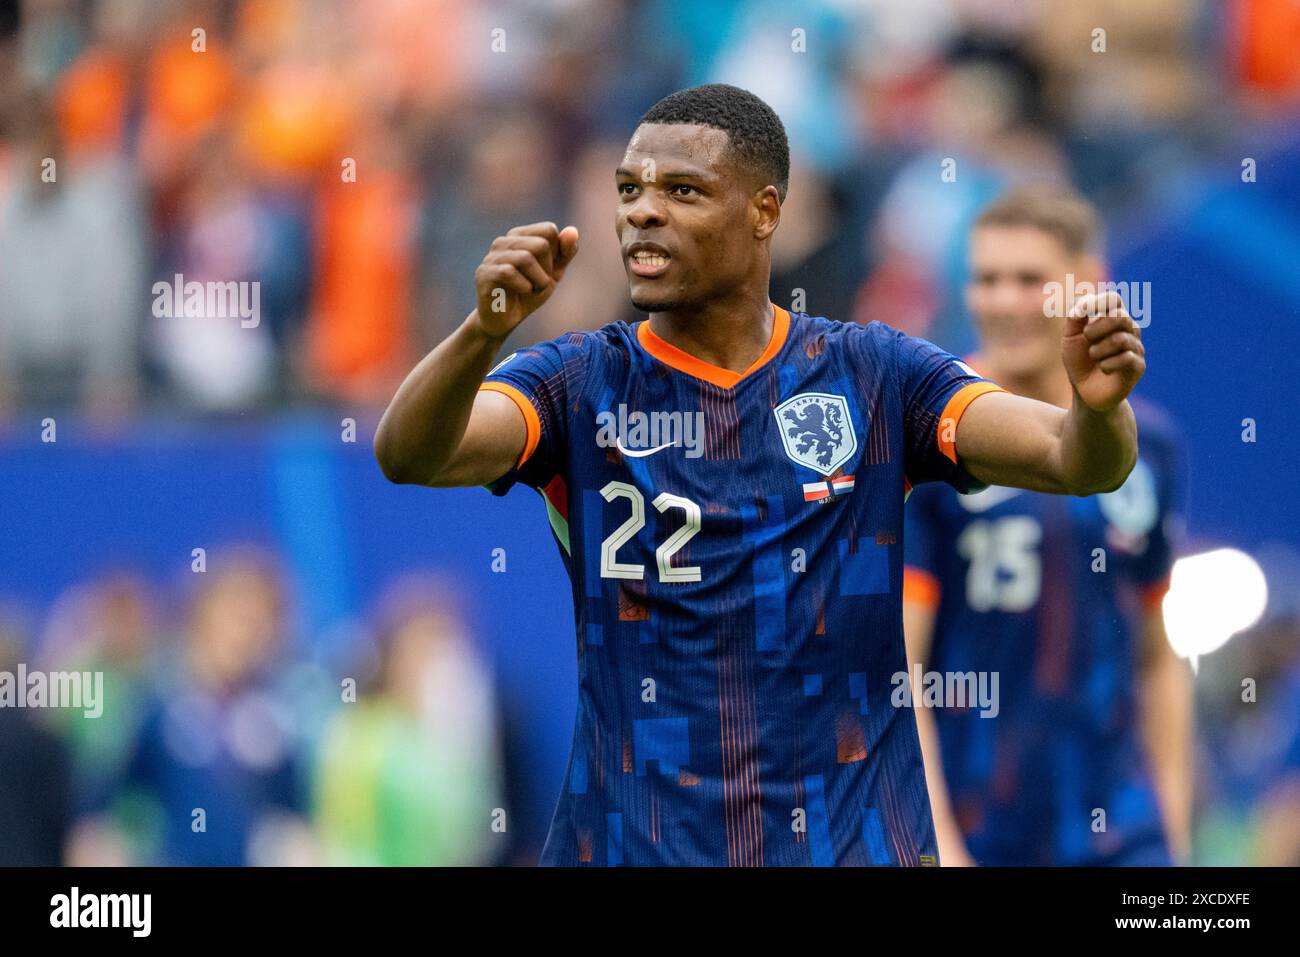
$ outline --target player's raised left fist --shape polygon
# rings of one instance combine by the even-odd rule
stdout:
[[[1083,402],[1095,412],[1108,412],[1124,401],[1145,371],[1145,352],[1138,325],[1128,313],[1118,293],[1112,291],[1081,296],[1071,309],[1067,318],[1062,341],[1062,359],[1072,384]]]
[[[542,305],[551,296],[577,251],[578,231],[573,225],[560,230],[554,222],[543,222],[511,228],[505,236],[496,237],[475,274],[476,296],[476,318],[479,329],[491,338],[503,339],[530,314]]]

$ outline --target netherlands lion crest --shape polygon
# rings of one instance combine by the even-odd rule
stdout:
[[[845,397],[822,393],[801,393],[781,403],[774,411],[786,453],[794,461],[829,476],[853,456],[857,448],[856,437]]]

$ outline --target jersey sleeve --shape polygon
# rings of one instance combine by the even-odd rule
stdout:
[[[908,488],[927,482],[943,481],[963,493],[980,490],[985,487],[965,471],[958,460],[955,441],[957,425],[970,403],[986,393],[1006,391],[953,355],[923,339],[895,333],[895,367],[901,387],[905,436],[905,477]]]
[[[491,370],[480,387],[480,391],[496,391],[511,399],[523,415],[526,426],[525,446],[511,471],[485,486],[495,495],[503,495],[517,482],[540,489],[562,472],[568,440],[569,427],[567,410],[571,407],[570,397],[580,389],[583,349],[581,336],[571,335],[518,350],[507,357]]]
[[[937,607],[941,596],[940,577],[940,522],[937,513],[939,486],[929,485],[916,489],[910,494],[904,507],[904,527],[903,548],[904,560],[903,583],[903,600],[933,608]]]

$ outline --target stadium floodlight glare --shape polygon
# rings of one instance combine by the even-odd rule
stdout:
[[[1263,570],[1253,557],[1237,549],[1222,548],[1178,559],[1172,567],[1170,589],[1162,601],[1163,617],[1169,641],[1179,655],[1191,660],[1194,667],[1198,658],[1223,646],[1230,638],[1254,625],[1261,618],[1267,602],[1268,588]]]

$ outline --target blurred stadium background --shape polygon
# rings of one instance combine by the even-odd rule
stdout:
[[[962,353],[974,344],[960,301],[965,230],[981,204],[1024,177],[1068,177],[1103,209],[1115,279],[1152,283],[1149,374],[1140,391],[1172,412],[1188,448],[1187,551],[1231,546],[1252,556],[1268,578],[1269,601],[1259,621],[1198,661],[1197,863],[1300,863],[1300,517],[1296,505],[1300,266],[1300,3],[1295,0],[863,0],[636,2],[574,0],[0,0],[0,668],[99,669],[107,675],[105,715],[0,709],[0,863],[535,863],[570,747],[576,685],[569,591],[539,503],[523,491],[497,501],[484,490],[420,491],[385,484],[370,453],[373,425],[401,375],[473,307],[472,272],[495,234],[542,218],[580,226],[584,251],[553,301],[522,328],[529,341],[631,318],[613,230],[613,169],[638,116],[661,95],[696,82],[732,81],[768,99],[788,124],[796,167],[775,251],[772,298],[786,304],[803,289],[808,312],[850,321],[881,320]],[[261,322],[154,318],[151,287],[180,273],[189,279],[260,282]],[[356,680],[359,702],[341,704],[340,682]],[[494,807],[508,809],[504,834],[487,827]],[[1258,682],[1258,702],[1242,703],[1242,678]],[[956,182],[940,182],[943,159],[957,159]],[[1246,417],[1257,420],[1258,442],[1240,440]],[[205,809],[207,832],[193,832],[192,809]],[[1204,652],[1225,636],[1190,636]]]

